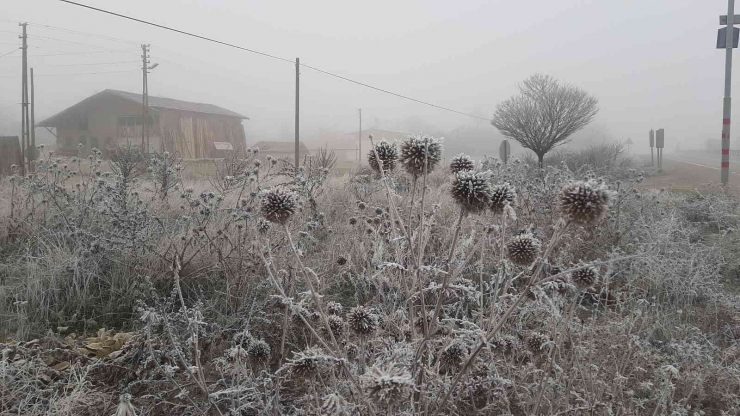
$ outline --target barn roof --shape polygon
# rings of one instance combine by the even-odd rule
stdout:
[[[205,114],[218,115],[243,119],[249,119],[248,117],[212,104],[198,103],[185,101],[162,97],[149,96],[149,107],[155,109],[165,109]],[[115,96],[139,104],[142,102],[142,95],[140,94],[110,89],[105,90],[89,97],[74,105],[38,123],[37,126],[42,127],[55,127],[58,121],[67,114],[81,107],[95,99],[107,96]]]

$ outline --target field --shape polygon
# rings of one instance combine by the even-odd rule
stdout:
[[[740,413],[740,201],[734,193],[713,185],[689,190],[676,185],[683,170],[670,161],[664,175],[619,153],[558,154],[541,169],[529,158],[508,163],[455,157],[448,166],[440,163],[442,149],[435,140],[408,140],[398,149],[379,144],[366,169],[350,172],[335,170],[330,154],[306,158],[301,168],[254,153],[225,161],[207,178],[186,177],[178,159],[166,153],[144,158],[129,150],[108,162],[93,154],[86,162],[43,156],[35,176],[3,178],[0,187],[0,415],[33,415],[735,415]]]

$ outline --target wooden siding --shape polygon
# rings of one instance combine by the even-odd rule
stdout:
[[[164,141],[165,147],[168,151],[175,152],[181,157],[187,159],[207,158],[217,156],[213,142],[230,142],[236,152],[243,150],[246,139],[241,120],[223,116],[178,112],[170,110],[165,110],[161,112],[160,123],[160,134]]]

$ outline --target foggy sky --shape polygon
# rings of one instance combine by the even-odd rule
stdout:
[[[615,138],[631,138],[641,147],[647,147],[647,130],[665,127],[667,148],[676,139],[686,146],[720,136],[725,51],[715,50],[719,14],[726,14],[726,0],[517,1],[473,0],[280,1],[210,0],[79,0],[84,3],[164,24],[290,59],[300,57],[302,63],[446,107],[490,118],[497,103],[515,94],[517,84],[536,71],[582,87],[599,99],[601,110],[594,124]],[[160,65],[149,75],[150,94],[219,105],[252,118],[245,122],[248,140],[293,138],[295,72],[293,65],[76,7],[53,0],[2,0],[1,19],[49,25],[131,40],[126,43],[53,30],[39,26],[29,25],[30,64],[36,71],[38,121],[104,89],[111,88],[135,92],[141,91],[140,43],[151,43],[152,62]],[[357,109],[362,107],[364,127],[396,128],[411,116],[448,132],[463,125],[490,133],[492,142],[500,137],[490,124],[396,98],[303,68],[301,75],[301,121],[303,137],[315,137],[320,130],[354,131],[357,127]],[[0,118],[18,119],[20,97],[20,51],[0,59]],[[0,55],[13,49],[21,30],[15,22],[0,21]],[[41,57],[34,55],[102,50],[101,48],[129,50],[125,52]],[[92,75],[56,76],[63,73],[125,71],[131,72]],[[122,64],[70,66],[106,62],[127,62]],[[731,136],[740,138],[738,125]],[[740,85],[736,75],[733,91]]]

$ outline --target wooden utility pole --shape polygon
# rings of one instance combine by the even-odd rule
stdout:
[[[299,58],[296,58],[295,64],[296,70],[296,78],[295,101],[295,162],[296,176],[297,174],[300,161],[299,158],[299,100],[299,85],[300,63]]]
[[[148,66],[149,62],[148,54],[149,50],[149,45],[145,44],[142,44],[142,70],[143,74],[142,93],[142,143],[141,141],[142,152],[148,155],[149,149],[149,144],[147,127],[148,123],[147,121],[148,117],[148,83],[147,76],[149,68]]]
[[[22,47],[22,98],[21,105],[22,109],[21,126],[21,174],[25,176],[26,172],[26,148],[28,144],[28,134],[29,130],[28,123],[28,102],[27,57],[27,23],[18,24],[22,27]]]
[[[30,93],[31,98],[30,103],[31,107],[30,114],[30,141],[29,150],[31,153],[29,156],[29,171],[33,172],[35,169],[35,164],[34,162],[37,158],[38,152],[36,147],[35,132],[35,100],[34,77],[34,72],[33,68],[30,68]]]
[[[358,109],[359,115],[359,120],[358,141],[358,166],[361,167],[362,165],[362,158],[363,160],[362,151],[361,141],[362,139],[362,109]]]

